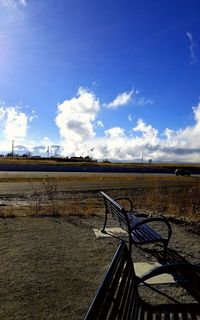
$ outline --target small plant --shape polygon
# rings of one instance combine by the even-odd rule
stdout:
[[[30,179],[28,180],[30,184],[32,189],[32,193],[30,202],[32,202],[32,198],[33,199],[35,211],[35,213],[37,216],[40,212],[42,205],[42,197],[41,190],[36,189],[36,188]]]
[[[58,193],[58,183],[56,179],[51,178],[47,177],[43,182],[43,186],[45,197],[46,197],[49,204],[50,205],[48,209],[51,211],[49,213],[54,216],[58,216],[58,201],[56,197],[56,196]]]
[[[38,189],[31,180],[29,180],[32,190],[30,201],[31,205],[33,203],[35,211],[34,214],[37,215],[57,216],[59,215],[58,210],[58,200],[56,196],[57,196],[58,192],[58,184],[56,179],[50,178],[47,176],[43,181],[41,187]]]

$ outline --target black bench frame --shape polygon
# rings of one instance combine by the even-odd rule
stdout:
[[[149,218],[143,218],[136,216],[133,211],[133,206],[132,201],[128,198],[121,198],[113,199],[104,192],[102,191],[100,192],[103,197],[105,205],[105,219],[103,228],[101,233],[106,233],[105,228],[106,230],[107,218],[108,214],[111,214],[115,220],[119,223],[120,227],[128,233],[129,237],[129,249],[131,252],[132,244],[138,245],[142,245],[152,243],[162,243],[164,248],[163,255],[166,256],[167,247],[172,234],[172,230],[170,224],[166,218],[162,216],[153,217]],[[165,237],[162,236],[148,224],[156,221],[162,223],[167,231],[167,236]],[[120,200],[125,200],[129,202],[130,207],[128,211],[118,202],[116,202]]]
[[[85,316],[84,320],[135,320],[154,319],[159,320],[179,319],[183,320],[190,319],[200,319],[200,296],[197,287],[196,292],[194,286],[195,281],[194,279],[195,275],[199,277],[200,275],[200,265],[185,264],[165,265],[154,269],[139,279],[135,274],[133,262],[131,257],[131,253],[128,249],[125,242],[121,241],[111,263],[97,292]],[[151,304],[145,301],[140,295],[137,287],[142,283],[145,285],[145,281],[155,276],[165,273],[174,275],[178,272],[184,275],[184,289],[192,289],[193,293],[192,296],[195,298],[196,302],[188,303],[171,303],[171,302],[164,304]]]

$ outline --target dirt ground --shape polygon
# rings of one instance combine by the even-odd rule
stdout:
[[[88,307],[116,249],[120,239],[115,237],[96,238],[93,229],[102,227],[104,220],[104,207],[93,216],[87,215],[86,216],[74,215],[58,217],[39,216],[35,217],[23,217],[0,219],[0,242],[1,252],[0,275],[0,319],[6,320],[17,319],[23,320],[27,319],[44,320],[48,319],[57,320],[67,319],[74,320],[83,319]],[[171,222],[173,232],[167,256],[167,262],[183,262],[200,263],[200,237],[189,229],[188,224],[180,224]],[[133,256],[134,262],[145,262],[159,261],[163,263],[161,255],[155,249],[153,254],[135,247],[133,247]],[[108,222],[109,227],[117,226],[110,218]],[[122,238],[127,240],[126,235]]]

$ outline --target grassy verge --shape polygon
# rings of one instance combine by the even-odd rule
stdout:
[[[40,216],[42,215],[55,216],[75,214],[80,215],[90,215],[104,213],[104,205],[98,191],[103,188],[104,184],[110,183],[108,193],[114,196],[128,196],[133,201],[134,209],[174,217],[186,220],[195,221],[200,221],[200,181],[198,177],[186,177],[146,175],[145,174],[137,175],[122,175],[94,174],[90,176],[79,175],[64,177],[50,177],[46,176],[42,177],[32,177],[28,179],[22,175],[18,176],[8,177],[4,176],[1,180],[1,183],[12,182],[16,184],[17,189],[17,183],[25,181],[29,186],[29,192],[23,196],[21,202],[14,197],[10,200],[9,205],[0,204],[0,217],[31,216]],[[71,186],[77,184],[78,187],[84,181],[85,190],[72,192],[69,187],[67,192],[63,192],[59,191],[60,184],[65,184]],[[95,190],[89,192],[86,188],[94,182]]]

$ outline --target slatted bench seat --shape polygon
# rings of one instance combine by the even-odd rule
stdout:
[[[167,303],[159,304],[159,300],[155,305],[146,301],[139,293],[138,289],[140,284],[144,285],[147,280],[153,277],[164,273],[173,274],[177,272],[182,273],[184,276],[185,289],[189,289],[192,288],[194,292],[194,275],[200,276],[200,265],[184,264],[168,265],[159,267],[154,269],[140,278],[137,277],[135,273],[131,253],[128,249],[125,242],[121,240],[113,259],[95,296],[85,316],[84,320],[160,320],[187,320],[200,319],[200,297],[197,285],[196,299],[189,303],[175,303],[170,301]]]
[[[111,214],[115,220],[119,223],[120,227],[128,233],[129,237],[129,250],[131,250],[133,244],[138,245],[142,245],[152,243],[162,243],[164,250],[163,252],[165,257],[167,248],[172,232],[171,227],[168,221],[165,217],[161,216],[148,218],[142,218],[135,215],[133,211],[133,204],[129,198],[121,198],[113,199],[104,192],[102,191],[100,192],[103,197],[105,205],[105,220],[102,232],[106,234],[106,230],[107,218],[108,214]],[[162,226],[163,234],[161,235],[158,231],[153,228],[151,224],[153,222],[159,222]],[[127,211],[123,205],[118,202],[121,200],[125,200],[128,201],[130,207]]]

